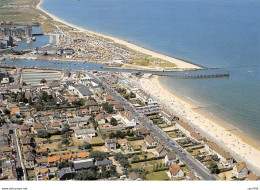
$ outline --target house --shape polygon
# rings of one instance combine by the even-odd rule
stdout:
[[[174,152],[170,152],[166,154],[165,157],[165,164],[169,166],[173,164],[171,163],[177,163],[178,162],[178,158],[177,158],[175,153]]]
[[[37,134],[40,130],[44,130],[46,128],[40,123],[33,123],[33,127],[32,128],[34,133]]]
[[[68,168],[62,168],[61,171],[60,169],[58,173],[59,179],[60,180],[72,180],[74,177],[74,172],[70,169],[72,168],[66,167]]]
[[[134,181],[143,181],[142,177],[140,176],[141,175],[135,172],[131,172],[129,175],[129,180]]]
[[[100,168],[102,167],[100,166],[106,166],[107,169],[109,169],[112,164],[112,160],[108,159],[107,159],[100,161],[96,161],[96,166]]]
[[[28,137],[24,137],[20,139],[21,143],[23,146],[30,145],[31,147],[32,143],[32,138]]]
[[[96,115],[100,113],[100,108],[97,106],[92,106],[94,107],[90,107],[89,110],[90,114]]]
[[[216,154],[220,160],[220,163],[225,166],[232,166],[233,164],[234,159],[233,158],[230,154],[230,153],[227,152],[215,143],[211,141],[206,141],[205,144],[205,150],[212,154]]]
[[[18,116],[20,115],[20,108],[18,107],[14,107],[16,108],[12,108],[11,111],[10,115],[13,116],[13,115]]]
[[[13,152],[13,148],[11,147],[2,147],[2,151],[3,155],[7,156],[11,156]]]
[[[110,94],[106,94],[108,95],[105,95],[104,100],[107,102],[114,100],[113,99],[111,95]]]
[[[191,138],[198,142],[203,143],[203,145],[206,140],[205,138],[198,133],[197,133],[194,131],[193,130],[190,134]]]
[[[81,109],[81,110],[80,114],[83,115],[88,115],[89,114],[89,110],[87,109]]]
[[[154,154],[157,156],[165,156],[167,154],[167,150],[160,144],[155,148]]]
[[[239,163],[235,163],[235,165],[234,165],[232,173],[234,177],[235,176],[237,178],[247,177],[249,171],[247,167],[245,162],[237,162]]]
[[[36,158],[36,162],[37,166],[46,166],[48,163],[48,158]]]
[[[80,127],[87,125],[89,120],[90,116],[87,116],[83,117],[79,117],[71,118],[67,119],[69,125],[73,126]]]
[[[174,163],[170,166],[169,170],[170,174],[170,177],[179,178],[184,176],[184,172],[183,171],[179,165],[175,163]]]
[[[258,175],[259,176],[255,175],[251,170],[247,177],[247,180],[254,181],[260,181],[260,176]]]
[[[186,123],[180,120],[177,120],[175,126],[181,131],[188,137],[190,137],[190,134],[193,130],[193,128]]]
[[[90,100],[88,100],[86,104],[86,106],[91,107],[99,106],[98,105],[98,103],[92,99]]]
[[[60,130],[62,129],[62,127],[60,123],[55,121],[56,122],[52,122],[50,125],[51,129]]]
[[[115,104],[113,107],[114,110],[118,112],[120,111],[124,111],[124,107],[119,104]]]
[[[92,138],[96,136],[96,130],[92,128],[88,128],[90,129],[85,129],[77,130],[73,131],[75,132],[75,137],[79,139]]]
[[[45,180],[43,179],[48,180],[49,180],[49,176],[50,170],[47,168],[41,168],[43,169],[39,168],[36,170],[36,177],[38,181],[41,180]]]
[[[74,85],[75,91],[74,91],[76,95],[77,95],[81,98],[88,98],[86,99],[94,98],[94,94],[88,89],[90,88],[86,86],[81,84],[76,84],[78,85]]]
[[[48,153],[48,149],[47,148],[43,148],[41,149],[36,149],[36,154],[40,154],[39,155],[43,153]]]
[[[23,154],[32,153],[33,153],[34,150],[33,147],[32,147],[28,145],[24,146],[23,145],[22,150]]]
[[[84,158],[88,158],[90,153],[88,152],[81,152],[77,154],[77,157],[80,159]]]
[[[167,125],[171,125],[174,124],[175,121],[179,119],[179,118],[173,115],[167,110],[164,108],[163,107],[160,113],[161,117],[163,118]]]
[[[101,124],[105,124],[105,118],[103,114],[101,113],[99,113],[99,114],[95,116],[95,120],[97,121],[99,125]]]
[[[76,161],[72,161],[72,167],[75,168],[73,169],[77,171],[78,170],[87,169],[91,167],[93,164],[94,166],[93,158],[88,159]]]
[[[52,157],[48,157],[48,162],[50,165],[55,163],[56,162],[60,162],[61,158],[60,156],[50,156]]]
[[[35,165],[35,158],[34,154],[30,153],[28,153],[24,155],[26,164],[27,169],[28,168],[33,168]]]
[[[158,144],[152,136],[148,135],[144,138],[144,142],[149,146],[157,146]]]
[[[116,139],[106,139],[105,142],[105,146],[108,151],[115,150],[117,149],[117,143],[118,143]]]
[[[120,114],[121,121],[128,127],[132,127],[136,126],[136,122],[134,117],[132,116],[130,112],[126,111],[121,111]]]
[[[196,178],[196,175],[192,172],[188,173],[185,177],[185,180],[189,181],[193,181],[200,180],[197,176]]]
[[[136,135],[139,137],[147,137],[145,136],[150,135],[150,130],[148,128],[142,127],[137,130],[136,131]]]

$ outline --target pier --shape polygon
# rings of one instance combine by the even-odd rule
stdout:
[[[207,74],[193,74],[177,75],[173,75],[169,73],[158,73],[154,75],[162,76],[166,76],[175,78],[186,79],[195,79],[210,78],[216,78],[229,77],[230,75],[228,71],[227,73],[223,73]]]

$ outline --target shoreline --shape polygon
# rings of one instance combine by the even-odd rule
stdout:
[[[175,112],[178,113],[186,119],[193,123],[197,126],[196,129],[200,129],[203,133],[210,137],[210,140],[217,141],[220,146],[224,149],[231,153],[235,158],[246,161],[250,169],[258,173],[260,172],[260,160],[257,158],[260,158],[260,149],[258,144],[251,139],[249,139],[247,135],[240,134],[237,130],[233,131],[234,130],[230,131],[231,127],[233,130],[235,127],[228,126],[227,124],[209,116],[201,111],[195,110],[194,104],[188,101],[183,98],[181,98],[172,91],[166,88],[160,81],[158,76],[147,79],[140,79],[141,86],[147,91],[157,97],[162,104],[167,105]]]
[[[135,51],[152,56],[154,58],[158,58],[175,64],[177,66],[173,68],[184,70],[192,70],[201,69],[203,68],[199,66],[182,60],[172,57],[149,50],[145,48],[132,43],[125,40],[120,39],[112,36],[106,35],[96,32],[88,30],[82,27],[77,26],[68,22],[64,20],[59,18],[51,13],[50,13],[42,8],[42,6],[41,6],[44,0],[40,0],[40,2],[36,5],[36,9],[42,12],[48,16],[55,21],[63,24],[76,29],[80,32],[90,34],[95,35],[112,40],[113,41],[116,43],[123,45]]]
[[[256,139],[248,139],[251,137],[250,134],[246,133],[246,132],[239,128],[234,126],[233,124],[229,123],[221,118],[213,114],[214,115],[207,113],[207,111],[206,110],[200,111],[202,110],[198,109],[197,110],[198,106],[194,104],[200,104],[200,102],[198,102],[192,99],[190,100],[188,100],[187,95],[185,98],[181,98],[181,94],[179,94],[171,90],[166,88],[164,84],[160,81],[160,77],[157,78],[159,79],[157,79],[160,85],[167,91],[172,94],[181,101],[182,101],[191,106],[192,110],[197,113],[207,118],[213,122],[225,128],[227,129],[225,130],[232,130],[231,134],[232,133],[242,139],[245,139],[246,142],[255,148],[260,150],[260,140]],[[195,103],[192,102],[197,102]]]

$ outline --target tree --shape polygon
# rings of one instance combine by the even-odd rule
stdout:
[[[78,99],[80,100],[76,100],[71,103],[77,107],[80,107],[84,105],[85,105],[86,100],[82,98]]]
[[[113,116],[110,121],[110,123],[111,125],[116,126],[117,125],[117,121]]]
[[[65,133],[69,132],[70,128],[69,124],[65,124],[61,131],[61,134],[65,134]]]
[[[90,149],[91,148],[91,144],[88,142],[84,142],[82,145],[78,145],[78,149],[84,150],[85,149]]]
[[[43,79],[39,82],[42,83],[46,83],[48,82],[44,79]]]
[[[116,153],[114,157],[116,161],[119,161],[120,165],[124,167],[125,168],[129,168],[130,166],[128,159],[129,158],[125,155],[121,153]]]
[[[102,104],[103,109],[108,113],[112,113],[114,110],[113,111],[113,106],[111,105],[107,102],[106,102]]]
[[[46,91],[42,91],[41,94],[40,99],[41,97],[41,101],[42,100],[45,102],[49,101],[48,100],[48,93]]]
[[[68,138],[63,138],[65,139],[62,139],[61,143],[65,145],[69,145],[70,141]]]
[[[132,159],[134,161],[140,160],[139,156],[138,155],[134,155]]]
[[[11,112],[9,111],[11,110],[5,109],[3,110],[5,115],[10,115]]]
[[[212,155],[211,157],[213,160],[218,162],[220,160],[216,154]]]
[[[116,137],[115,133],[111,132],[109,135],[109,139],[112,139]]]
[[[42,138],[48,138],[50,135],[48,131],[46,130],[39,130],[37,134],[37,137]]]
[[[132,92],[131,91],[129,95],[131,99],[132,98],[136,98],[136,94],[135,94]]]
[[[70,162],[69,164],[68,160],[65,160],[61,162],[58,164],[58,170],[62,169],[63,168],[69,167],[70,166]]]
[[[33,103],[31,98],[30,96],[28,101],[29,105],[33,105]]]
[[[94,158],[95,160],[100,161],[105,160],[103,159],[107,158],[106,153],[104,152],[97,151],[93,151],[91,152],[90,152],[89,156],[90,158]]]
[[[84,170],[86,171],[81,171],[76,173],[76,180],[96,180],[97,178],[97,176],[95,172],[91,170]]]
[[[218,174],[219,172],[218,166],[215,162],[211,162],[209,166],[209,169],[212,174]]]

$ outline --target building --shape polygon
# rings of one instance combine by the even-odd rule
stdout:
[[[247,177],[247,180],[254,181],[260,181],[260,175],[256,175],[251,171],[250,171]]]
[[[118,143],[116,139],[106,139],[105,144],[105,146],[108,151],[115,150],[117,149],[117,143]]]
[[[106,123],[104,115],[101,113],[99,113],[99,114],[95,116],[95,120],[97,121],[99,125],[101,124],[105,124]]]
[[[136,122],[134,117],[127,111],[121,111],[120,113],[121,121],[128,127],[132,127],[136,126]]]
[[[129,174],[129,180],[134,181],[143,181],[142,177],[140,176],[141,175],[135,172],[133,172]]]
[[[232,166],[233,164],[234,159],[233,158],[230,154],[231,153],[229,153],[224,150],[219,146],[213,142],[211,141],[206,141],[205,144],[205,150],[209,152],[211,154],[216,154],[220,160],[220,163],[225,166]]]
[[[88,123],[90,116],[87,116],[83,117],[69,118],[67,120],[69,125],[79,127],[86,126]]]
[[[174,124],[175,121],[180,119],[169,112],[169,111],[164,108],[163,107],[160,113],[161,116],[168,125],[170,125]]]
[[[66,167],[68,168],[62,168],[61,171],[60,169],[58,173],[59,179],[60,180],[72,180],[74,177],[74,172],[70,169],[72,168]]]
[[[72,166],[76,171],[90,168],[93,164],[94,166],[93,158],[91,158],[89,159],[81,160],[77,161],[72,161]]]
[[[92,138],[96,136],[96,130],[92,128],[88,128],[90,129],[85,129],[77,130],[73,131],[75,132],[75,137],[79,139]]]
[[[160,144],[155,148],[154,154],[157,156],[165,156],[167,153],[166,149]]]
[[[89,99],[90,98],[94,98],[94,94],[88,89],[90,88],[82,84],[76,84],[78,85],[73,85],[75,89],[75,91],[74,91],[76,95],[77,95],[81,98],[85,98]]]
[[[165,157],[165,164],[169,166],[173,164],[173,163],[177,163],[178,162],[178,158],[177,158],[175,153],[174,152],[170,152],[166,154]]]
[[[234,165],[232,173],[234,177],[235,176],[237,178],[247,177],[247,176],[249,172],[248,168],[247,167],[245,162],[237,162],[239,163],[235,163],[235,165]]]
[[[107,167],[105,168],[109,170],[111,165],[112,165],[112,160],[108,159],[107,159],[100,161],[96,161],[96,164],[94,164],[100,168],[103,166]]]
[[[38,181],[43,180],[49,180],[49,178],[50,170],[47,168],[38,168],[36,171],[36,177]]]
[[[171,177],[177,178],[184,177],[184,173],[180,166],[178,164],[174,163],[170,166],[169,170],[170,174],[170,178]]]
[[[144,142],[145,142],[147,146],[157,146],[158,144],[152,136],[148,135],[144,138]]]

